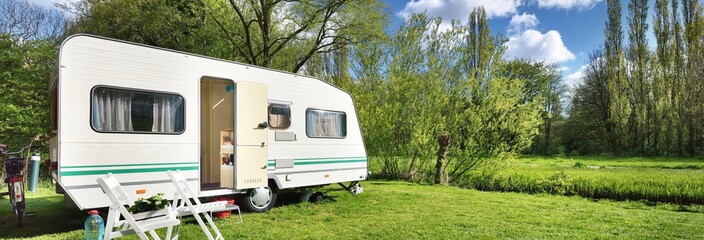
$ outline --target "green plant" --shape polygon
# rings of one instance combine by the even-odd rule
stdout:
[[[169,201],[163,197],[165,195],[162,193],[158,193],[152,197],[146,198],[140,198],[134,202],[134,205],[127,210],[133,213],[137,213],[157,210],[165,208]]]
[[[577,161],[574,165],[573,167],[576,168],[585,168],[586,166],[587,165],[581,162],[582,161]]]

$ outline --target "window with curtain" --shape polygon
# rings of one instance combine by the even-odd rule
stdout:
[[[308,109],[306,112],[306,132],[308,137],[315,138],[342,138],[346,137],[346,114],[343,112],[323,110],[313,109]]]
[[[270,104],[268,108],[268,118],[269,126],[272,128],[284,129],[289,127],[291,123],[291,114],[289,105],[279,104]]]
[[[118,89],[103,87],[98,87],[93,90],[92,97],[92,103],[91,122],[93,129],[99,132],[122,132],[145,133],[180,133],[184,131],[184,102],[183,97],[174,94],[156,93],[152,92]]]

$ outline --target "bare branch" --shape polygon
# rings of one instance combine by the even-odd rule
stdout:
[[[216,23],[220,28],[222,32],[226,34],[229,41],[238,52],[239,54],[243,56],[246,62],[251,64],[252,62],[247,56],[243,49],[239,46],[235,40],[235,38],[225,26],[211,13],[211,17]]]

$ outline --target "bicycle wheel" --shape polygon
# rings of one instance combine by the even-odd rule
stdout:
[[[25,203],[25,199],[23,185],[23,181],[13,181],[9,186],[9,190],[11,202],[12,207],[17,217],[18,222],[17,223],[19,228],[23,228],[23,220]]]
[[[17,220],[18,228],[22,228],[23,226],[24,207],[25,206],[17,206],[15,209],[16,217],[17,215]]]

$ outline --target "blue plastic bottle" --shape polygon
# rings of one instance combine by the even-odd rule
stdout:
[[[98,215],[98,210],[92,210],[88,212],[90,215],[86,220],[84,225],[85,231],[85,240],[99,240],[103,239],[105,228],[103,219]]]

